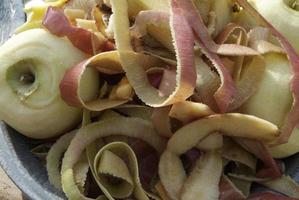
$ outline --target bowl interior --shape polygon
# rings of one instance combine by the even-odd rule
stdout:
[[[4,123],[0,121],[0,164],[6,172],[20,189],[21,189],[28,198],[34,200],[61,200],[66,199],[63,193],[52,187],[48,180],[46,169],[38,158],[33,155],[30,151],[38,142],[37,140],[32,140],[25,137],[15,131]],[[23,0],[4,0],[0,2],[0,44],[7,40],[15,28],[17,27],[25,21],[25,17],[23,11]],[[295,179],[299,184],[299,156],[298,154],[285,159],[286,167],[286,173]],[[260,187],[256,187],[255,190],[260,190]]]
[[[66,199],[63,193],[54,188],[49,182],[45,166],[43,164],[37,157],[32,154],[30,150],[39,143],[38,141],[29,139],[23,136],[5,124],[6,123],[0,122],[0,163],[4,170],[10,177],[14,182],[22,191],[28,199],[37,200],[61,200]]]
[[[47,173],[45,168],[38,158],[33,155],[30,151],[31,149],[38,141],[31,140],[23,136],[2,122],[0,122],[0,164],[2,167],[10,177],[21,190],[28,199],[37,200],[61,200],[66,199],[63,193],[58,191],[52,187],[47,178]],[[2,0],[0,3],[0,45],[6,41],[11,36],[15,29],[25,21],[25,16],[23,11],[24,3],[22,0]]]

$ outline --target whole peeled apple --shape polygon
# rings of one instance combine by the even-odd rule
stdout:
[[[263,79],[260,84],[258,91],[241,107],[241,112],[244,113],[254,115],[269,121],[275,124],[280,128],[282,127],[286,116],[290,109],[293,101],[292,95],[290,91],[291,71],[289,61],[285,55],[271,53],[266,55],[265,54],[266,66],[266,70]],[[270,151],[274,158],[279,158],[286,157],[299,152],[299,129],[295,128],[290,138],[289,139],[288,143],[273,147],[270,148]]]
[[[32,138],[41,139],[53,137],[63,133],[73,128],[77,125],[81,118],[82,110],[69,106],[61,99],[60,94],[59,85],[67,69],[77,64],[88,57],[87,55],[77,49],[65,38],[60,38],[53,35],[42,29],[32,29],[16,35],[11,38],[0,47],[0,119],[4,121],[12,127],[24,135]],[[83,76],[84,85],[90,85],[91,87],[85,87],[83,92],[85,100],[93,98],[97,92],[98,88],[97,84],[91,84],[98,82],[98,74],[92,69],[88,69]]]

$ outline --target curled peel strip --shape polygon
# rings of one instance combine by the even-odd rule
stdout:
[[[197,55],[195,60],[196,64],[197,74],[197,81],[195,91],[192,97],[193,98],[198,102],[201,102],[207,105],[212,109],[217,112],[219,109],[215,100],[214,96],[213,96],[219,87],[221,83],[221,81],[218,75],[218,74],[211,70],[211,67],[205,62],[203,60],[200,56],[196,54]]]
[[[284,175],[283,176],[277,179],[272,180],[268,181],[263,181],[259,183],[273,190],[281,193],[293,198],[297,198],[299,194],[299,187],[298,183],[294,181],[291,177]]]
[[[232,44],[224,44],[220,45],[216,44],[210,36],[201,16],[193,2],[190,0],[172,0],[177,2],[178,6],[182,9],[185,16],[193,30],[196,38],[200,44],[201,48],[204,48],[216,54],[224,55],[228,55],[232,56],[237,55],[259,55],[259,52],[256,51],[248,47],[240,45]]]
[[[124,104],[124,105],[119,106],[115,109],[120,113],[125,114],[127,116],[135,118],[140,118],[149,121],[151,120],[151,116],[153,112],[153,108],[147,106],[139,105],[128,104]]]
[[[132,35],[138,38],[145,36],[147,33],[147,26],[151,24],[155,26],[159,26],[163,24],[165,26],[169,26],[169,20],[170,16],[168,12],[162,11],[147,10],[147,11],[140,11],[136,17],[133,27],[131,27],[131,31]]]
[[[177,1],[187,17],[188,21],[191,25],[196,35],[197,42],[199,43],[202,51],[212,62],[219,74],[221,79],[221,84],[214,96],[216,100],[218,106],[221,112],[225,112],[228,106],[232,100],[235,94],[235,86],[227,68],[225,67],[220,58],[216,53],[212,52],[208,46],[209,44],[205,41],[210,41],[212,40],[209,35],[208,31],[204,25],[200,15],[197,11],[192,2],[188,0],[187,1],[183,0],[184,1]],[[195,24],[194,19],[197,19]]]
[[[222,161],[221,154],[215,151],[210,151],[201,156],[197,162],[195,167],[185,182],[182,189],[181,198],[183,200],[192,200],[196,198],[200,199],[211,200],[218,199],[219,195],[218,183],[219,183],[222,173]]]
[[[216,41],[219,44],[224,44],[228,42],[231,38],[236,44],[237,45],[248,46],[248,41],[249,39],[247,35],[247,32],[243,27],[233,23],[231,23],[226,26],[225,27],[223,31],[217,36]],[[234,70],[233,77],[235,81],[239,80],[244,60],[244,56],[246,55],[241,55],[241,56],[230,58],[234,63]],[[234,36],[237,38],[232,38],[232,36]]]
[[[90,124],[80,129],[72,141],[65,154],[62,165],[62,184],[63,190],[66,194],[69,199],[79,200],[85,199],[90,200],[90,198],[85,197],[80,191],[75,182],[74,177],[74,167],[77,162],[87,146],[98,139],[109,136],[115,135],[126,136],[140,139],[145,141],[149,144],[159,153],[163,151],[165,147],[165,140],[159,137],[156,133],[154,129],[151,124],[146,121],[140,119],[134,118],[127,118],[121,117],[116,120],[115,118],[105,120],[95,123]]]
[[[251,200],[271,200],[275,199],[280,200],[296,200],[293,198],[287,197],[280,195],[282,194],[275,193],[272,191],[267,191],[263,192],[260,192],[252,194],[249,198],[246,199]]]
[[[47,170],[50,183],[54,186],[59,189],[61,189],[61,174],[59,168],[59,161],[62,156],[63,158],[63,152],[64,154],[71,141],[75,135],[77,131],[78,130],[75,130],[61,137],[51,148],[47,156]]]
[[[229,174],[229,176],[234,177],[237,179],[245,180],[248,181],[252,181],[260,184],[274,191],[276,191],[289,197],[285,197],[282,199],[289,200],[294,200],[298,197],[299,193],[299,186],[291,177],[284,175],[279,178],[273,179],[269,179],[252,177],[248,177],[244,175],[241,175]],[[277,196],[273,195],[271,199],[269,195],[269,200],[272,199],[276,199]],[[254,194],[251,196],[255,196]]]
[[[46,164],[49,179],[50,183],[55,187],[60,190],[62,190],[61,182],[61,178],[60,161],[72,140],[77,132],[77,130],[68,133],[64,135],[56,141],[56,142],[51,148],[47,156],[47,166]],[[87,177],[87,174],[89,170],[89,166],[85,154],[83,154],[74,168],[75,179],[78,186],[81,191],[84,191],[84,188]]]
[[[190,101],[185,101],[179,103],[173,104],[170,110],[169,115],[171,117],[177,119],[185,124],[187,124],[198,119],[214,114],[214,112],[206,105],[201,103],[197,103]]]
[[[269,151],[267,146],[263,143],[259,141],[242,139],[237,139],[236,141],[245,149],[253,154],[263,162],[267,170],[267,171],[259,175],[263,178],[268,177],[276,178],[281,176],[282,174],[280,167],[278,165],[271,155]]]
[[[80,90],[81,80],[87,68],[94,68],[98,71],[110,75],[124,73],[121,65],[116,51],[108,51],[110,52],[105,52],[94,56],[80,63],[66,72],[63,79],[60,84],[60,90],[62,98],[66,101],[69,105],[82,108],[93,111],[100,111],[118,106],[123,104],[129,101],[129,98],[109,99],[110,98],[103,99],[99,99],[86,102],[80,95]],[[89,83],[88,87],[94,87],[100,83],[97,82]]]
[[[124,198],[128,197],[134,193],[134,196],[138,199],[146,200],[148,198],[140,183],[139,176],[138,164],[136,156],[134,152],[126,143],[122,142],[112,142],[100,148],[98,152],[94,151],[90,156],[94,159],[92,169],[92,171],[95,177],[96,181],[105,195],[109,199],[120,198]],[[108,181],[107,176],[111,176],[121,181],[119,184],[115,185],[112,184]],[[89,154],[91,153],[89,148]],[[112,169],[111,166],[115,166]]]
[[[185,125],[199,119],[210,115],[215,114],[207,105],[201,103],[197,103],[189,101],[185,101],[179,103],[173,104],[169,113],[169,117],[175,118],[176,119],[180,121]],[[198,149],[207,150],[214,150],[219,149],[222,147],[223,143],[223,139],[222,135],[217,132],[211,134],[201,141],[199,143],[197,146]]]
[[[237,163],[240,163],[248,167],[251,171],[255,172],[256,168],[257,159],[250,153],[230,139],[229,138],[225,138],[223,147],[222,151],[222,155],[225,159],[233,161]]]
[[[213,131],[219,131],[226,135],[233,137],[238,137],[251,139],[255,139],[266,142],[272,142],[279,136],[279,132],[278,127],[267,121],[253,116],[240,114],[236,113],[230,113],[228,114],[218,114],[212,115],[202,119],[200,119],[191,123],[177,131],[173,137],[169,141],[167,146],[169,150],[173,151],[177,154],[181,154],[185,152],[189,149],[193,147],[197,142],[206,136]],[[184,145],[182,145],[182,139],[186,136],[186,132],[189,137],[185,138]],[[241,130],[241,126],[242,129],[249,128],[246,130]],[[196,131],[201,129],[200,133]]]
[[[270,31],[266,28],[260,27],[256,27],[252,29],[251,29],[249,33],[248,32],[249,42],[249,46],[256,50],[262,54],[270,53],[273,52],[285,54],[286,53],[284,49],[269,42],[268,42],[270,35]]]
[[[266,142],[272,142],[279,136],[279,131],[276,126],[262,119],[251,116],[239,114],[223,114],[221,115],[213,115],[193,122],[181,128],[172,136],[168,142],[166,151],[162,154],[159,165],[159,173],[162,183],[169,195],[173,199],[179,199],[179,195],[184,183],[187,178],[181,161],[179,156],[198,144],[198,143],[212,132],[219,131],[225,135],[233,137],[236,137],[256,139]]]
[[[158,90],[151,86],[146,76],[144,67],[156,67],[160,61],[155,57],[134,52],[130,42],[129,22],[127,17],[123,17],[128,15],[127,10],[128,6],[126,1],[121,1],[111,0],[112,8],[115,21],[114,26],[116,45],[119,53],[120,59],[127,76],[137,95],[147,104],[154,107],[159,107],[175,103],[187,99],[193,92],[196,81],[196,74],[194,64],[194,51],[193,34],[191,29],[178,7],[172,7],[170,18],[170,26],[172,30],[172,33],[175,44],[177,57],[176,82],[175,88],[170,95],[162,95]]]
[[[85,29],[72,26],[68,19],[63,12],[64,11],[58,8],[50,7],[49,6],[42,22],[42,25],[46,28],[53,34],[60,37],[66,36],[71,41],[74,46],[86,53],[91,55],[93,54],[93,50],[92,41],[93,33]]]
[[[244,61],[245,55],[240,56],[236,57],[230,57],[229,60],[233,62],[233,76],[236,86],[236,90],[235,95],[228,107],[228,111],[232,111],[240,107],[245,102],[256,92],[261,81],[263,77],[265,69],[265,61],[261,55],[253,55],[248,54],[247,56],[250,56],[251,61],[246,63]],[[232,41],[244,46],[253,45],[251,41],[255,38],[265,42],[266,38],[259,35],[263,33],[257,30],[252,30],[248,37],[247,31],[242,27],[233,23],[229,23],[225,28],[217,37],[216,40],[219,44],[221,44]],[[265,51],[275,51],[274,47],[268,45],[268,49],[262,49]],[[224,57],[221,61],[225,61]],[[262,43],[258,43],[259,46]],[[227,63],[225,66],[228,67]]]
[[[171,130],[171,123],[170,119],[168,115],[171,108],[170,106],[166,106],[168,107],[154,108],[151,118],[152,122],[156,129],[158,133],[162,136],[166,138],[170,138],[172,135],[173,134]]]
[[[265,70],[266,64],[264,59],[260,56],[254,56],[251,60],[250,62],[246,63],[247,64],[242,67],[242,75],[238,81],[236,81],[236,92],[235,97],[230,104],[227,111],[231,111],[235,110],[241,106],[258,90],[260,83],[262,80]]]
[[[219,185],[220,194],[219,199],[222,200],[227,200],[234,199],[245,200],[246,198],[239,189],[235,187],[234,183],[231,182],[228,177],[224,176],[222,176]]]

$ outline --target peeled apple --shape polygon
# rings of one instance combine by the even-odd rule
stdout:
[[[286,115],[290,109],[293,101],[289,86],[291,78],[291,71],[288,59],[285,55],[272,53],[265,55],[266,66],[266,70],[264,76],[256,93],[241,107],[240,111],[243,113],[254,115],[269,121],[275,124],[281,128],[284,122]],[[295,128],[290,138],[288,143],[280,145],[275,147],[271,147],[270,151],[274,158],[279,158],[286,157],[299,152],[299,129]]]
[[[42,29],[32,29],[16,35],[11,38],[0,47],[0,119],[4,121],[12,127],[24,135],[32,138],[41,139],[53,137],[63,133],[73,128],[80,121],[82,110],[68,106],[61,98],[59,88],[60,81],[63,77],[66,70],[76,64],[87,58],[85,54],[76,48],[65,38],[60,38],[53,35]],[[90,68],[83,76],[83,83],[80,87],[84,99],[88,100],[94,97],[98,89],[97,83],[98,79],[98,75]]]
[[[298,35],[299,27],[299,1],[297,0],[250,0],[250,2],[257,10],[260,13],[277,29],[287,38],[296,50],[298,54],[299,52],[299,39]]]

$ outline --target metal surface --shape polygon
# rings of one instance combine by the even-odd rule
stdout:
[[[62,193],[58,191],[49,183],[45,166],[43,166],[39,159],[34,156],[30,151],[30,150],[37,141],[31,140],[19,134],[11,128],[2,122],[0,122],[0,163],[4,170],[8,175],[14,182],[22,191],[29,200],[61,200],[66,199]]]
[[[36,141],[27,138],[19,134],[11,128],[2,122],[0,122],[0,164],[6,172],[20,189],[21,189],[28,198],[32,200],[61,200],[65,199],[64,195],[51,186],[48,180],[45,168],[41,163],[30,151],[33,145]],[[23,5],[21,0],[0,0],[0,44],[7,40],[15,28],[24,22],[25,18],[22,9]],[[285,160],[287,173],[293,177],[299,183],[299,155],[293,156]]]
[[[58,191],[49,183],[45,167],[42,164],[30,151],[33,145],[36,141],[31,140],[19,134],[2,122],[0,122],[0,164],[7,174],[22,191],[28,200],[62,200],[66,199],[63,193]],[[0,44],[6,41],[12,34],[15,29],[25,21],[25,16],[23,12],[23,4],[22,0],[0,0]]]
[[[13,32],[16,28],[24,22],[25,18],[25,16],[22,10],[23,10],[23,5],[22,0],[1,0],[0,3],[0,44],[2,44]]]

